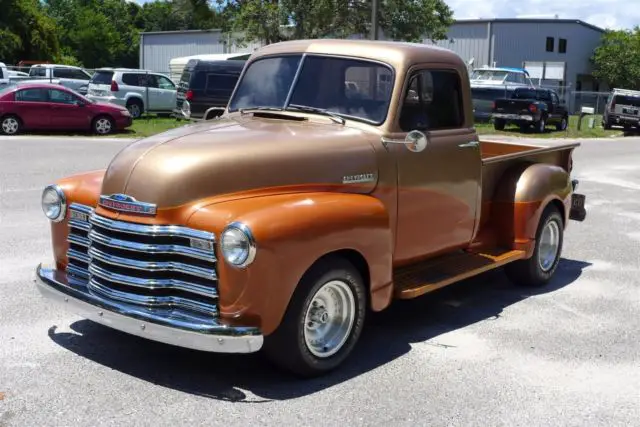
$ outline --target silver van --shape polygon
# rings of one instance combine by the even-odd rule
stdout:
[[[622,126],[626,129],[633,128],[640,129],[640,91],[614,88],[607,99],[602,120],[602,125],[604,129],[610,129],[614,126]]]

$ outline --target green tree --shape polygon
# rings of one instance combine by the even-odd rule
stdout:
[[[601,43],[595,50],[592,59],[594,66],[594,76],[599,79],[604,81],[611,87],[618,87],[630,89],[640,89],[640,27],[636,26],[633,30],[609,30],[603,35]]]
[[[218,7],[226,19],[223,27],[226,31],[244,32],[246,40],[261,40],[267,44],[290,39],[334,37],[341,38],[356,34],[368,36],[371,26],[371,16],[372,4],[371,0],[240,0],[216,0]],[[379,0],[378,26],[389,39],[403,41],[421,41],[425,37],[435,40],[445,39],[448,28],[453,22],[453,12],[443,0]]]
[[[60,51],[55,22],[46,15],[42,6],[38,0],[0,0],[0,48],[2,59],[8,63],[15,63],[21,60],[50,60],[58,56]]]

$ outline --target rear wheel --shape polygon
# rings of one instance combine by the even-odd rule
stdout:
[[[21,129],[21,123],[20,119],[16,116],[12,115],[5,115],[0,122],[0,130],[3,134],[8,135],[15,135],[19,133]]]
[[[557,125],[556,123],[556,128],[558,131],[562,131],[566,130],[568,123],[567,118],[565,115]]]
[[[541,216],[536,235],[536,241],[533,256],[528,259],[516,261],[506,265],[504,269],[510,280],[516,284],[535,287],[546,285],[555,272],[557,268],[561,255],[563,243],[564,231],[564,220],[558,208],[553,205],[548,205]]]
[[[129,111],[133,119],[137,119],[137,118],[141,117],[144,107],[142,101],[140,101],[140,100],[135,98],[128,101],[126,107]]]
[[[340,257],[322,260],[309,270],[298,285],[283,319],[277,330],[265,339],[264,350],[268,358],[279,367],[300,376],[311,377],[326,373],[336,368],[349,356],[361,335],[366,311],[366,293],[362,277],[352,264]]]
[[[505,126],[505,121],[502,119],[496,119],[494,123],[494,129],[496,130],[500,130],[500,131],[504,130]]]
[[[539,121],[535,124],[536,130],[539,133],[544,133],[546,128],[546,117],[542,116]]]

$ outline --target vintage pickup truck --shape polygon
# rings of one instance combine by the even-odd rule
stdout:
[[[43,189],[42,208],[51,225],[54,262],[38,264],[36,285],[42,294],[86,318],[131,334],[174,345],[210,352],[247,353],[262,350],[275,364],[303,377],[323,374],[343,364],[360,338],[366,314],[383,310],[395,299],[411,299],[502,265],[515,284],[541,287],[551,279],[560,260],[564,232],[570,219],[585,219],[584,196],[574,192],[578,181],[571,179],[573,143],[546,146],[480,141],[474,129],[469,81],[465,61],[449,50],[419,44],[355,40],[303,40],[271,44],[251,54],[222,117],[182,127],[134,142],[120,151],[104,170],[92,171],[60,179]],[[346,82],[355,82],[358,90],[347,90]]]

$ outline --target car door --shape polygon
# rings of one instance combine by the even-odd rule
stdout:
[[[58,129],[89,129],[91,118],[89,110],[79,98],[69,91],[54,89],[49,89],[49,100],[51,111],[51,127]]]
[[[156,79],[158,92],[160,103],[159,109],[163,111],[172,111],[176,104],[176,100],[177,90],[176,85],[168,78],[162,75],[156,75]]]
[[[39,88],[26,88],[15,91],[15,110],[22,121],[25,128],[34,129],[48,129],[51,123],[50,114],[50,109],[48,101],[48,93],[47,89]]]
[[[396,244],[396,261],[412,261],[434,255],[443,251],[466,246],[473,238],[479,206],[479,198],[481,178],[481,156],[479,144],[474,128],[470,109],[466,109],[462,94],[469,91],[468,81],[462,79],[460,70],[440,68],[434,65],[410,70],[405,88],[403,102],[399,109],[397,131],[389,136],[396,142],[406,141],[407,145],[393,144],[397,160],[398,180],[398,210]]]

